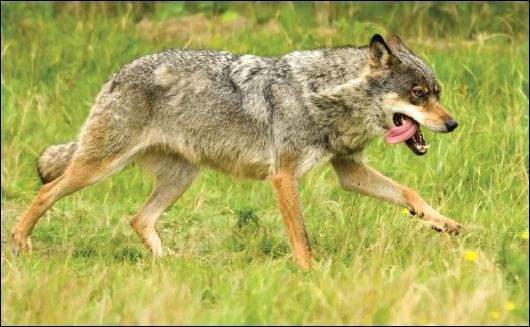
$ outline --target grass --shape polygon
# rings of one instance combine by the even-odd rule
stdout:
[[[44,324],[499,324],[527,325],[529,320],[528,277],[528,210],[528,3],[339,4],[165,3],[148,4],[106,3],[2,3],[1,40],[2,184],[1,325]],[[281,55],[292,50],[366,43],[375,32],[385,35],[396,31],[414,51],[432,66],[444,89],[442,99],[461,126],[449,136],[425,132],[431,148],[426,157],[416,157],[404,146],[390,146],[378,139],[366,150],[369,163],[386,175],[417,190],[435,209],[467,226],[464,234],[454,238],[425,229],[395,206],[341,190],[329,164],[316,168],[303,178],[301,190],[308,233],[320,270],[303,273],[290,262],[289,247],[270,184],[236,179],[205,169],[187,192],[157,223],[165,246],[172,254],[160,260],[153,260],[127,223],[149,194],[153,183],[133,164],[107,180],[59,201],[41,220],[33,232],[33,256],[13,256],[9,231],[25,208],[31,203],[40,186],[35,169],[36,158],[47,145],[74,140],[102,83],[121,66],[142,55],[171,47],[203,47],[263,55]]]

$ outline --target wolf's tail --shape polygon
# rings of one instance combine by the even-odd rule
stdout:
[[[63,174],[71,160],[73,155],[77,148],[77,142],[68,142],[70,143],[60,144],[50,146],[43,151],[38,160],[37,167],[38,173],[43,184],[51,182]]]

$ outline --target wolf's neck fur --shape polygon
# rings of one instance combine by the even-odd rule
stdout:
[[[369,48],[354,48],[350,47],[297,52],[287,55],[286,58],[293,72],[293,76],[300,87],[305,106],[314,123],[316,128],[329,145],[330,149],[337,154],[347,154],[360,151],[374,138],[384,133],[383,122],[383,113],[380,108],[380,99],[367,81],[371,73],[369,52]]]
[[[322,49],[316,50],[298,51],[288,54],[282,58],[288,63],[293,73],[293,75],[302,87],[306,86],[308,91],[317,92],[331,87],[340,85],[357,78],[364,73],[365,69],[369,66],[369,52],[368,48],[345,47],[341,48]]]

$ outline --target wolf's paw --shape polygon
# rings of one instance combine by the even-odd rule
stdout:
[[[31,254],[32,250],[32,247],[31,240],[30,236],[24,236],[19,233],[13,232],[12,235],[14,245],[15,249],[15,252],[21,252]]]
[[[155,259],[156,258],[161,258],[165,256],[165,253],[161,245],[159,246],[155,246],[150,248],[151,251]]]
[[[311,257],[307,258],[299,256],[294,256],[293,259],[296,264],[301,268],[306,271],[309,270],[316,270],[318,269],[318,265]]]
[[[439,217],[434,217],[430,219],[426,219],[426,223],[430,225],[432,229],[433,229],[439,232],[445,232],[449,234],[456,235],[460,234],[463,231],[464,227],[460,224],[451,219],[441,216],[437,216]]]

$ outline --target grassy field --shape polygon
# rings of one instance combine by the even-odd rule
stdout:
[[[477,4],[330,4],[173,3],[149,5],[117,3],[68,4],[2,3],[1,38],[2,185],[1,325],[36,324],[499,324],[529,324],[528,191],[528,32],[528,3]],[[269,183],[237,179],[205,169],[184,196],[159,220],[158,227],[169,256],[154,261],[127,223],[129,218],[136,212],[150,192],[154,182],[132,164],[107,180],[59,201],[41,220],[33,232],[34,253],[30,256],[14,256],[9,231],[41,187],[34,165],[39,154],[48,145],[74,140],[102,83],[123,65],[140,56],[173,47],[211,48],[261,55],[281,55],[293,50],[350,44],[365,45],[374,33],[385,35],[395,32],[434,70],[443,88],[442,101],[461,125],[454,133],[443,135],[424,131],[431,148],[425,157],[416,157],[405,145],[391,146],[378,139],[366,150],[369,163],[384,174],[416,190],[436,209],[466,226],[464,235],[453,237],[427,230],[396,206],[341,190],[329,164],[314,169],[303,179],[301,190],[308,233],[320,270],[303,273],[291,263],[289,246]]]

